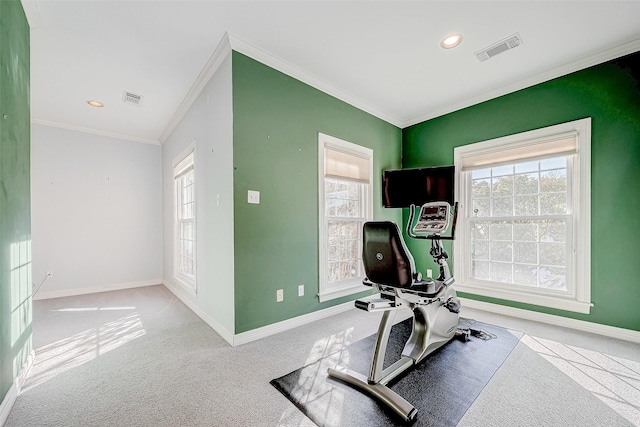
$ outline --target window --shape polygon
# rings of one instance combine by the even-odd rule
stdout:
[[[457,198],[461,203],[459,226],[461,231],[454,246],[455,271],[458,291],[588,314],[591,306],[590,297],[590,118],[580,120],[456,148],[454,152],[457,178]]]
[[[362,284],[364,273],[362,261],[362,229],[365,222],[372,218],[372,182],[373,154],[372,150],[352,143],[319,133],[319,274],[319,298],[321,302],[370,289]]]
[[[194,152],[192,147],[185,156],[181,156],[179,161],[174,165],[175,201],[174,274],[175,278],[181,283],[196,291],[196,220],[195,195]]]

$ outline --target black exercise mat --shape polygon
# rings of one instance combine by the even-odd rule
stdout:
[[[419,411],[413,426],[455,426],[516,345],[522,335],[497,326],[476,322],[471,327],[493,335],[494,339],[484,340],[472,336],[468,343],[455,338],[449,343],[430,355],[417,366],[394,380],[390,387],[413,405]],[[404,423],[394,412],[367,395],[337,380],[328,378],[326,368],[340,366],[368,375],[376,334],[374,334],[326,357],[277,379],[271,380],[271,384],[281,392],[318,426],[395,426]],[[411,318],[393,326],[389,339],[385,367],[399,358],[404,344],[411,332]],[[461,319],[460,326],[474,322]]]

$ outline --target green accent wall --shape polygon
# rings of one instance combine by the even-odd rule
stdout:
[[[382,170],[401,167],[401,130],[390,124],[293,78],[235,51],[232,55],[233,101],[233,116],[235,264],[235,334],[240,333],[352,300],[354,296],[318,303],[318,131],[374,150],[374,217],[401,221],[400,211],[382,209],[380,185]],[[260,205],[247,204],[247,190],[260,190]],[[284,302],[276,303],[276,289],[284,289]],[[305,285],[305,296],[297,297],[297,285]]]
[[[0,402],[4,398],[31,351],[31,263],[30,174],[30,120],[29,91],[30,73],[29,50],[29,27],[19,0],[1,0],[0,5]]]
[[[640,199],[639,195],[640,175],[640,52],[552,80],[403,129],[403,167],[434,166],[454,164],[453,151],[455,147],[588,117],[592,117],[591,226],[592,240],[591,267],[592,311],[586,315],[467,294],[461,295],[469,298],[634,330],[640,332],[640,289],[638,285],[640,274]],[[427,268],[427,263],[417,259],[419,268]]]

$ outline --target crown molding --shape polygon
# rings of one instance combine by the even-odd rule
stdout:
[[[276,56],[257,46],[249,43],[240,39],[234,35],[229,35],[232,49],[302,82],[308,85],[370,114],[400,128],[403,121],[373,106],[353,95],[339,89],[327,82],[313,75],[285,60]]]
[[[410,126],[447,114],[502,96],[529,87],[575,72],[639,51],[640,51],[640,38],[611,48],[595,54],[584,57],[569,63],[535,75],[510,84],[489,90],[478,95],[443,107],[401,122],[399,126],[403,128]]]
[[[225,60],[231,53],[232,49],[229,34],[226,32],[186,95],[174,114],[165,127],[159,138],[161,145],[165,142],[181,121],[202,92],[210,80]]]
[[[88,128],[62,123],[44,120],[32,117],[30,123],[69,130],[112,138],[129,141],[153,145],[160,145],[160,141],[143,138],[120,134],[109,132]]]
[[[236,36],[226,32],[189,91],[160,136],[160,144],[164,143],[186,114],[222,63],[232,51],[236,51],[315,88],[319,90],[398,127],[402,121],[339,89],[263,49],[240,39]]]
[[[344,91],[337,88],[323,80],[257,46],[242,40],[233,34],[226,32],[189,91],[160,136],[160,144],[164,143],[186,114],[211,78],[223,62],[232,51],[236,51],[355,107],[402,129],[471,106],[587,68],[640,50],[640,38],[593,55],[588,56],[564,65],[506,85],[494,88],[477,95],[408,119],[402,119],[391,115]]]
[[[42,18],[38,2],[38,0],[21,0],[22,6],[30,28],[35,29],[43,26]]]

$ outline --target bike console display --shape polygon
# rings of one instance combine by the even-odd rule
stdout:
[[[417,222],[413,229],[414,234],[439,234],[443,232],[448,228],[450,219],[450,213],[451,207],[448,202],[444,202],[434,202],[426,203],[421,207]]]

